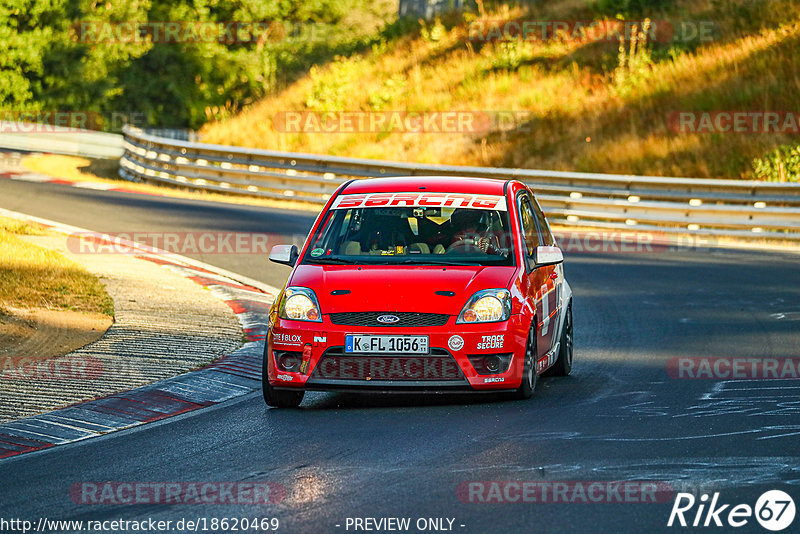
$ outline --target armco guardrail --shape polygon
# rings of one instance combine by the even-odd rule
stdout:
[[[285,200],[293,200],[323,204],[341,183],[352,178],[419,175],[475,176],[522,180],[534,189],[544,210],[552,221],[594,227],[641,229],[721,236],[741,236],[800,240],[800,184],[746,181],[618,175],[480,167],[427,165],[270,151],[181,141],[154,136],[127,126],[124,131],[124,153],[121,159],[120,175],[129,180],[159,182],[194,189]]]
[[[0,121],[0,147],[28,152],[40,152],[79,156],[94,158],[115,159],[123,156],[123,135],[113,134],[90,130],[85,130],[35,123],[14,122]]]

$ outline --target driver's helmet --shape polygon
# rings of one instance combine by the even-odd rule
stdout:
[[[479,210],[460,208],[453,212],[450,219],[453,230],[458,233],[466,231],[477,232],[485,232],[489,230],[488,226],[483,220],[483,213]]]

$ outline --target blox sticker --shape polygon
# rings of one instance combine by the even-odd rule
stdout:
[[[280,344],[291,345],[300,345],[302,342],[300,335],[288,334],[287,333],[275,332],[274,335],[274,343]]]

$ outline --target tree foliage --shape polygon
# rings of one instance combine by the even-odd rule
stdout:
[[[75,111],[95,113],[105,118],[106,129],[117,129],[122,115],[148,126],[196,128],[211,119],[227,116],[272,91],[313,64],[352,51],[369,43],[372,35],[392,16],[389,0],[141,0],[0,0],[0,111]],[[253,39],[240,40],[212,39],[183,39],[167,41],[145,36],[137,40],[120,30],[128,22],[147,23],[180,22],[186,29],[199,22],[219,29],[239,22],[240,27],[260,29]],[[103,29],[91,35],[85,28]]]

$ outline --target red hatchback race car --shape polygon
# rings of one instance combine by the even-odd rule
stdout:
[[[273,246],[270,260],[294,267],[286,284],[271,307],[262,373],[263,395],[268,406],[297,407],[307,390],[485,392],[508,390],[524,400],[532,395],[540,374],[569,375],[573,357],[572,294],[563,272],[563,258],[541,209],[530,190],[521,182],[479,178],[406,177],[358,180],[343,184],[322,209],[301,251],[294,245]]]

